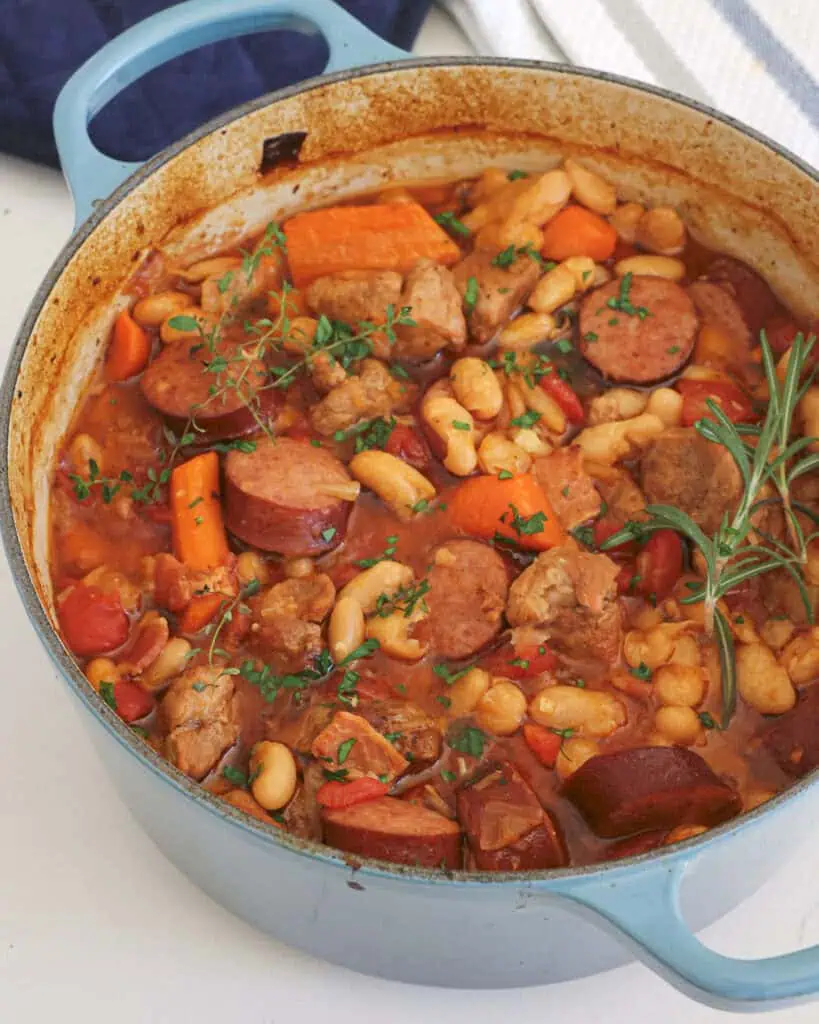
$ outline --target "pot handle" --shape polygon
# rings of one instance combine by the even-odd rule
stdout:
[[[680,909],[680,887],[691,859],[680,857],[668,864],[631,870],[604,880],[572,881],[562,893],[567,899],[599,914],[624,937],[645,963],[685,993],[720,1009],[737,1010],[769,1009],[774,1004],[814,995],[819,991],[819,945],[769,958],[757,959],[737,959],[712,951],[694,935],[682,916]]]
[[[374,62],[404,58],[409,54],[387,43],[330,0],[186,0],[148,18],[117,36],[82,65],[64,86],[57,100],[52,118],[59,158],[74,200],[77,225],[91,213],[94,203],[105,198],[141,165],[108,158],[93,145],[88,133],[88,123],[94,115],[124,88],[154,68],[175,57],[205,45],[238,36],[280,28],[291,28],[310,34],[320,32],[328,42],[329,60],[324,72],[336,71]]]

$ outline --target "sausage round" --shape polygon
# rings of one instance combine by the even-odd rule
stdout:
[[[802,692],[796,705],[763,729],[762,736],[763,742],[782,770],[792,776],[800,778],[819,766],[819,685],[812,685]]]
[[[779,302],[767,282],[754,270],[742,261],[730,256],[722,255],[715,258],[707,267],[705,276],[726,290],[736,301],[742,316],[755,341],[767,321],[781,309]]]
[[[166,346],[145,371],[139,384],[148,403],[181,431],[192,418],[204,439],[213,440],[242,436],[256,429],[256,422],[248,403],[265,398],[260,413],[267,414],[274,401],[274,393],[269,390],[260,393],[259,389],[268,377],[264,364],[257,360],[242,365],[241,372],[245,374],[242,389],[221,387],[229,374],[238,375],[239,371],[226,369],[220,374],[209,371],[206,365],[219,356],[228,361],[236,357],[239,347],[225,342],[216,346],[212,352],[203,344],[199,346],[181,342]],[[221,388],[221,393],[215,397],[210,392],[214,386]]]
[[[324,840],[327,844],[349,853],[412,866],[458,868],[461,864],[461,831],[458,824],[420,805],[386,796],[347,808],[323,811]]]
[[[290,557],[318,554],[334,548],[341,541],[352,504],[332,493],[332,488],[351,483],[351,479],[342,463],[331,454],[306,442],[279,437],[259,439],[253,452],[229,451],[225,462],[224,507],[226,525],[233,534],[248,544]]]
[[[580,346],[582,354],[609,381],[651,384],[669,377],[680,369],[690,357],[696,338],[698,321],[692,300],[678,284],[658,277],[636,276],[631,279],[627,298],[636,312],[628,313],[608,305],[621,299],[624,278],[612,281],[588,294],[582,302],[580,309]],[[636,310],[646,310],[641,316]]]
[[[450,540],[437,548],[433,558],[433,565],[428,574],[429,590],[425,596],[429,611],[427,618],[416,627],[415,635],[428,642],[439,655],[455,660],[468,657],[480,650],[499,633],[509,587],[508,573],[502,557],[491,547],[477,540]]]
[[[644,831],[668,828],[686,824],[714,826],[739,813],[742,805],[740,795],[719,778],[699,755],[683,747],[644,747],[595,756],[583,764],[564,784],[563,795],[573,802],[595,833],[604,838],[617,838]]]

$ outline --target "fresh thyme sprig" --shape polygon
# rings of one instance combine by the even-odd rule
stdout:
[[[814,618],[812,603],[806,587],[803,567],[807,559],[807,545],[818,533],[806,535],[796,513],[804,510],[793,502],[790,488],[794,480],[819,467],[819,453],[804,454],[817,438],[807,437],[791,440],[794,414],[800,401],[816,377],[817,367],[806,373],[809,357],[817,338],[797,335],[791,348],[784,377],[780,382],[770,346],[763,330],[760,340],[763,366],[769,394],[768,408],[762,425],[733,424],[716,402],[706,400],[711,416],[700,419],[694,426],[702,437],[725,448],[731,454],[742,477],[743,491],[734,513],[726,512],[717,531],[710,537],[683,510],[667,505],[650,505],[646,508],[647,520],[627,525],[602,543],[601,550],[609,550],[628,540],[640,539],[657,530],[671,528],[683,535],[699,550],[705,565],[705,580],[680,602],[684,604],[704,602],[705,633],[716,636],[722,675],[722,726],[727,727],[736,707],[736,671],[731,627],[717,603],[746,580],[777,570],[785,570],[796,583],[810,623]],[[780,507],[787,525],[790,546],[756,527],[754,520],[764,507]]]

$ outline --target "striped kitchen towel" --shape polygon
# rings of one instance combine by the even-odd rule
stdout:
[[[724,112],[782,144],[815,167],[819,166],[819,85],[815,74],[819,68],[819,0],[571,0],[442,0],[480,53],[566,62],[634,78],[669,89]]]

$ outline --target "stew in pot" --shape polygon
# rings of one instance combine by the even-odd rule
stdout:
[[[244,251],[219,252],[190,266],[174,266],[158,251],[132,279],[100,369],[64,447],[52,491],[53,576],[62,635],[95,690],[152,747],[227,803],[269,824],[358,856],[435,868],[513,871],[604,861],[680,841],[756,806],[819,764],[819,539],[819,393],[809,325],[797,321],[750,266],[697,244],[674,208],[618,201],[614,187],[573,159],[539,175],[488,167],[476,180],[401,188],[275,222]]]

